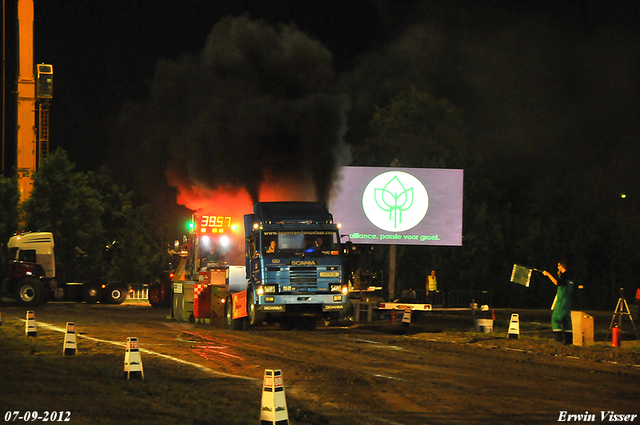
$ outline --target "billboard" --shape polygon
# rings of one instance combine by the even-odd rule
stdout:
[[[334,188],[334,192],[329,204],[335,222],[341,224],[341,235],[348,235],[353,243],[376,244],[460,246],[462,242],[463,170],[451,169],[398,168],[378,167],[350,167],[342,167]]]

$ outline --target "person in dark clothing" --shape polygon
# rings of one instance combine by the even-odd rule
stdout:
[[[206,254],[205,258],[207,262],[208,263],[212,263],[222,261],[226,260],[225,259],[224,254],[217,251],[216,246],[213,242],[210,246],[210,251]]]
[[[571,274],[567,269],[567,261],[562,261],[558,263],[558,269],[557,278],[546,270],[542,273],[549,278],[557,287],[557,293],[552,309],[553,311],[551,319],[552,328],[555,340],[568,345],[572,344],[573,338],[571,316],[571,298],[574,283]]]

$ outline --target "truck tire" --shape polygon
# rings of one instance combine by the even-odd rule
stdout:
[[[159,284],[154,284],[149,288],[148,297],[149,302],[153,308],[158,308],[163,306],[167,303],[163,303],[161,292],[161,288]]]
[[[122,304],[126,300],[128,293],[128,289],[126,285],[121,283],[113,283],[108,285],[105,291],[104,296],[104,302],[111,304]]]
[[[83,284],[83,298],[86,303],[92,304],[97,302],[102,299],[102,294],[103,290],[101,284],[97,282],[87,282]]]
[[[225,303],[225,314],[226,324],[228,329],[238,331],[243,330],[243,324],[244,318],[237,319],[233,319],[233,301],[232,296],[228,296]]]
[[[333,312],[327,313],[324,318],[324,322],[325,326],[330,327],[334,327],[338,325],[339,321],[340,313],[335,311]]]
[[[254,294],[250,287],[246,290],[249,292],[247,309],[248,315],[247,320],[249,327],[257,327],[263,324],[264,320],[264,313],[258,310],[254,301]]]
[[[310,318],[305,318],[301,321],[302,327],[303,330],[310,331],[315,331],[317,327],[317,322],[318,318],[314,317]]]
[[[43,302],[46,295],[44,284],[37,279],[32,277],[24,277],[16,284],[14,295],[19,304],[26,307],[34,307],[39,305]]]
[[[182,322],[186,320],[184,319],[183,314],[183,299],[182,294],[178,294],[180,295],[172,298],[172,314],[178,322]]]
[[[293,317],[285,317],[280,320],[280,323],[282,327],[286,330],[291,330],[295,328],[299,324],[299,320],[297,318]]]

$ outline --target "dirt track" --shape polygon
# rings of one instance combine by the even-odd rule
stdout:
[[[300,406],[318,415],[307,423],[384,424],[546,424],[557,423],[563,410],[570,414],[596,414],[594,423],[603,423],[601,412],[613,411],[618,414],[640,414],[640,349],[616,349],[600,344],[594,348],[556,346],[550,339],[533,336],[507,340],[505,333],[477,334],[465,330],[465,319],[432,316],[408,329],[397,325],[358,326],[354,325],[337,328],[319,328],[315,331],[287,331],[272,327],[244,332],[233,332],[210,325],[178,323],[167,319],[167,310],[155,310],[145,305],[126,305],[119,306],[60,303],[51,303],[36,310],[37,320],[63,327],[67,321],[75,321],[81,335],[122,342],[128,336],[137,336],[141,347],[202,365],[214,370],[261,380],[265,369],[282,369],[288,398],[297,400],[291,405]],[[24,318],[24,307],[2,307],[3,317]],[[203,373],[194,368],[193,374]]]

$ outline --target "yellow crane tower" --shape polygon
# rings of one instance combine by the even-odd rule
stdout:
[[[16,166],[21,202],[28,198],[33,184],[33,176],[39,163],[48,155],[49,147],[49,100],[52,96],[53,65],[39,64],[37,68],[37,84],[34,72],[33,38],[34,5],[33,0],[17,0],[18,23],[17,106],[17,133]],[[36,113],[38,125],[36,127]]]

